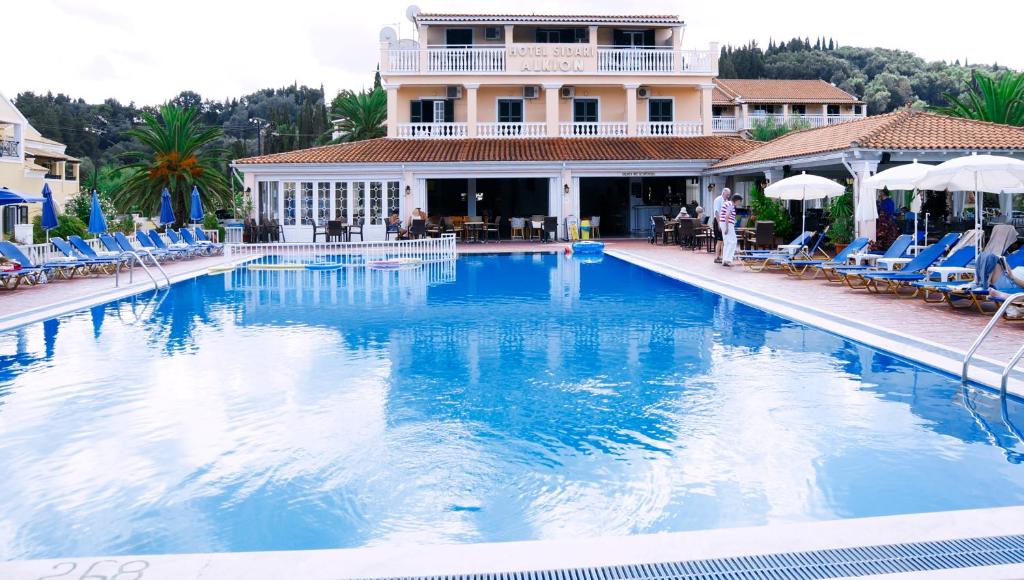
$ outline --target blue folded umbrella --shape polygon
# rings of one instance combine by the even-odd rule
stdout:
[[[88,228],[88,232],[95,234],[105,233],[108,229],[99,200],[97,191],[93,189]]]
[[[204,216],[204,211],[197,186],[194,186],[191,194],[190,215],[190,220],[194,222],[199,222],[203,220]]]
[[[172,223],[175,221],[175,217],[171,201],[170,194],[167,188],[164,188],[161,195],[160,224],[162,225]]]
[[[59,225],[55,204],[52,196],[52,192],[48,184],[44,184],[42,192],[43,202],[41,220],[41,227],[48,232]]]

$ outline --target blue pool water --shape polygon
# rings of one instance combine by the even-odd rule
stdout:
[[[331,548],[406,543],[457,543],[632,534],[1024,504],[1024,447],[988,392],[961,389],[956,380],[897,358],[714,295],[607,257],[598,264],[556,255],[464,257],[453,264],[393,272],[349,268],[332,272],[240,270],[177,284],[159,303],[146,294],[0,334],[0,557],[7,559],[92,555]],[[1023,405],[1011,400],[1007,415],[1024,423]]]

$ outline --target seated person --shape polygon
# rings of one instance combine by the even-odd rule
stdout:
[[[417,207],[413,211],[410,216],[407,223],[411,226],[413,221],[417,219],[425,220],[424,221],[425,224],[429,222],[427,214]]]
[[[393,212],[389,217],[386,227],[387,232],[397,234],[396,238],[401,239],[405,238],[407,234],[407,229],[403,228],[402,224],[397,212]]]
[[[698,205],[695,209],[695,216],[698,221],[698,223],[704,223],[704,211],[702,207]]]
[[[677,215],[675,216],[674,220],[688,219],[690,216],[685,206],[682,206],[679,211]]]

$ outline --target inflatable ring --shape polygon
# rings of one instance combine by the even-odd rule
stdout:
[[[322,271],[338,270],[345,266],[339,263],[321,262],[318,263],[314,263],[306,264],[305,267],[307,270]]]
[[[307,265],[300,263],[282,263],[278,264],[250,264],[247,269],[254,270],[293,270],[304,269]]]
[[[583,254],[601,254],[604,250],[604,243],[593,241],[577,241],[572,244],[572,249],[574,253]]]

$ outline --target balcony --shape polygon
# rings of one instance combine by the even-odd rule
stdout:
[[[383,74],[471,74],[475,73],[544,74],[687,74],[714,75],[717,67],[717,50],[675,50],[669,47],[635,48],[602,46],[595,48],[588,44],[531,44],[517,43],[507,46],[433,46],[426,48],[383,48]]]
[[[751,114],[742,122],[743,129],[751,129],[755,121],[760,120],[770,120],[776,123],[780,123],[788,121],[793,121],[808,128],[815,128],[833,125],[864,118],[862,115],[852,114],[834,114],[830,115],[814,114],[794,114],[790,115],[772,114]]]
[[[541,138],[546,137],[546,123],[542,122],[525,122],[521,123],[477,123],[477,136],[481,138]]]
[[[587,122],[581,123],[567,122],[559,123],[559,137],[623,137],[627,135],[627,123],[623,122]]]
[[[731,116],[715,116],[712,120],[712,128],[713,132],[735,132],[739,131],[739,125],[737,117]]]
[[[397,126],[397,137],[404,139],[450,139],[465,138],[468,136],[467,123],[404,123]]]
[[[4,139],[0,139],[0,157],[19,158],[19,146],[20,142],[16,140]]]
[[[639,123],[637,129],[637,136],[698,136],[703,134],[703,124],[699,121],[683,121],[681,122],[647,122]]]

